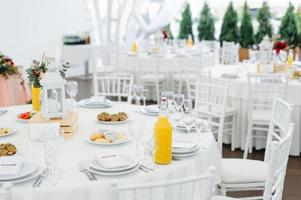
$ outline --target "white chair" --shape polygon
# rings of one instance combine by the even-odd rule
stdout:
[[[2,189],[1,187],[2,191],[0,193],[0,199],[3,200],[10,200],[12,199],[11,194],[12,196],[11,192],[12,184],[10,183],[3,183],[2,185]]]
[[[208,62],[212,62],[209,65],[209,66],[211,65],[213,66],[219,63],[220,57],[220,45],[218,41],[215,41],[203,40],[202,39],[201,44],[209,48],[210,53],[214,54],[213,55],[213,60]],[[208,63],[206,64],[208,65]]]
[[[131,75],[127,75],[119,76],[112,74],[108,74],[94,73],[93,76],[94,92],[94,96],[102,96],[117,97],[120,102],[122,96],[127,98],[132,95],[133,76]]]
[[[223,41],[223,44],[221,52],[221,64],[229,65],[233,65],[238,63],[239,61],[239,45],[234,43],[235,42],[229,42]]]
[[[227,106],[228,104],[228,86],[225,86],[208,83],[201,82],[201,81],[197,79],[196,90],[195,110],[199,113],[200,117],[208,119],[211,130],[217,137],[218,144],[221,155],[222,155],[223,134],[227,134],[231,136],[231,149],[234,150],[236,145],[235,143],[236,125],[236,119],[237,117],[236,110],[232,108]]]
[[[275,100],[273,105],[272,118],[270,122],[266,148],[264,161],[243,159],[222,159],[222,175],[221,182],[219,185],[222,195],[226,195],[226,192],[231,191],[240,191],[263,190],[264,186],[269,187],[275,183],[271,176],[272,173],[274,177],[275,168],[279,176],[283,176],[281,181],[283,181],[288,157],[295,124],[291,123],[290,122],[292,110],[292,106],[286,102],[278,98]],[[278,186],[282,189],[283,182],[277,182]],[[278,152],[278,147],[284,152]]]
[[[150,94],[156,93],[155,94],[157,102],[160,102],[160,92],[163,90],[166,83],[166,76],[162,69],[159,68],[163,68],[165,67],[161,65],[163,61],[161,61],[165,59],[163,56],[158,56],[142,58],[144,57],[142,57],[138,59],[138,74],[137,81],[146,88],[147,88]]]
[[[261,74],[263,75],[248,74],[249,101],[248,120],[248,128],[247,135],[245,143],[245,147],[244,158],[247,158],[249,148],[249,153],[252,153],[253,142],[253,138],[258,139],[266,139],[269,124],[271,117],[271,112],[274,98],[277,97],[284,99],[286,98],[286,94],[288,82],[288,75],[276,74]],[[253,131],[256,131],[254,135]]]
[[[192,68],[188,68],[190,69],[185,70],[184,74],[185,76],[187,91],[187,97],[195,101],[196,97],[196,89],[197,81],[211,84],[211,70],[197,70]]]
[[[123,196],[130,196],[130,198],[124,198],[127,199],[134,199],[132,200],[141,199],[148,199],[152,200],[158,199],[158,195],[162,200],[173,199],[171,200],[192,199],[210,200],[214,191],[215,167],[209,167],[208,172],[204,174],[191,177],[179,178],[181,179],[167,180],[154,182],[118,185],[117,183],[112,184],[111,188],[112,190],[112,200],[121,200]],[[173,188],[177,192],[170,192]]]

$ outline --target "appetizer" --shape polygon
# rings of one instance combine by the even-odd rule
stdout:
[[[106,112],[103,112],[97,116],[97,119],[100,121],[115,122],[119,121],[123,121],[127,119],[128,117],[126,113],[122,112],[120,112],[116,114],[110,114]]]
[[[7,135],[10,131],[11,133],[11,129],[9,128],[0,128],[0,136]]]
[[[19,119],[28,120],[32,118],[32,116],[36,113],[34,113],[30,111],[28,112],[22,113],[18,115],[18,117]]]
[[[6,143],[4,144],[0,144],[0,157],[3,156],[8,156],[13,155],[17,152],[17,148],[15,147],[16,146],[10,143]]]
[[[89,139],[94,142],[98,143],[109,144],[113,143],[117,141],[121,141],[126,139],[126,136],[122,133],[116,133],[116,135],[115,139],[110,138],[112,137],[107,136],[105,132],[101,131],[96,133],[95,133],[91,135]]]

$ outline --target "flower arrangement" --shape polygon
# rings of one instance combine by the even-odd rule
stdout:
[[[6,56],[0,52],[0,75],[1,75],[6,78],[8,78],[8,76],[13,75],[20,75],[19,71],[18,70],[17,65],[16,67],[12,59]]]
[[[41,59],[40,61],[36,60],[33,60],[31,64],[31,67],[26,70],[28,80],[32,83],[33,87],[38,88],[42,87],[41,86],[40,81],[45,73],[47,72],[47,66],[48,66],[55,61],[55,59],[51,57],[48,57],[43,54]],[[63,78],[65,79],[65,75],[69,67],[69,63],[66,63],[61,66],[60,65],[60,70],[59,70],[62,77]]]
[[[278,56],[281,50],[285,50],[288,46],[289,45],[285,42],[281,41],[276,41],[274,44],[274,48],[276,52],[276,53]]]

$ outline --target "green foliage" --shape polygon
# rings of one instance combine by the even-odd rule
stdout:
[[[240,29],[240,38],[239,42],[241,47],[244,48],[248,48],[252,46],[255,42],[255,39],[253,31],[252,20],[250,15],[248,11],[248,6],[246,1],[244,5],[242,19]]]
[[[280,27],[279,29],[280,39],[287,41],[289,46],[292,47],[296,47],[298,44],[298,32],[296,15],[294,12],[294,6],[290,3],[288,8],[287,9],[285,14],[282,18]]]
[[[214,37],[215,29],[214,18],[207,3],[208,2],[205,2],[201,12],[198,24],[198,37],[199,41],[204,40],[213,40],[216,38]]]
[[[0,75],[1,75],[6,78],[8,78],[8,76],[13,75],[20,75],[20,74],[17,67],[12,60],[13,59],[11,59],[0,52]]]
[[[186,6],[182,14],[182,20],[180,22],[180,31],[178,37],[180,39],[186,39],[191,35],[193,39],[194,38],[192,28],[192,20],[190,6],[189,4],[186,4]]]
[[[223,41],[234,42],[238,42],[239,39],[237,22],[238,20],[237,12],[234,10],[232,1],[231,1],[223,18],[223,21],[220,34],[219,39],[222,44]]]
[[[266,35],[270,38],[272,38],[272,26],[270,21],[271,19],[271,15],[269,7],[267,3],[265,1],[262,6],[258,11],[257,16],[257,20],[259,24],[258,26],[258,30],[255,36],[256,43],[259,44]]]
[[[27,77],[29,81],[34,87],[39,88],[37,87],[42,87],[40,83],[41,78],[42,80],[43,73],[44,75],[47,71],[48,70],[47,67],[53,61],[49,61],[52,59],[48,57],[44,57],[44,54],[41,61],[33,60],[31,67],[26,70],[27,74]],[[65,79],[65,76],[67,71],[69,67],[69,63],[66,63],[61,66],[60,67],[59,71],[61,76]]]

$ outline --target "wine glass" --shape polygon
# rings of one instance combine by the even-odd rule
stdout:
[[[134,91],[134,95],[136,99],[136,103],[138,106],[138,112],[140,112],[140,98],[142,94],[143,88],[143,86],[139,85],[134,85],[133,87]]]
[[[182,94],[174,94],[173,97],[173,101],[176,107],[177,107],[177,110],[178,112],[183,105],[184,103],[184,95]]]
[[[193,108],[192,99],[187,98],[189,99],[184,99],[183,102],[184,108],[187,115],[190,115],[190,111],[191,112]]]
[[[168,109],[171,109],[172,105],[174,92],[172,91],[162,91],[161,93],[161,97],[166,97],[168,101]]]
[[[71,99],[75,99],[76,96],[78,92],[78,83],[75,81],[68,81],[66,85],[66,91],[68,95],[69,95]]]
[[[60,130],[59,134],[55,134],[55,132],[50,130],[46,131],[44,139],[43,137],[44,145],[44,156],[46,165],[48,170],[48,174],[46,180],[46,184],[51,185],[55,185],[61,177],[60,176],[60,170],[58,170],[58,157],[61,150],[64,139],[64,132]]]
[[[207,131],[208,129],[208,122],[202,119],[198,118],[197,117],[194,124],[196,129],[196,130],[198,134],[199,142],[201,139],[200,140],[200,135],[203,131]]]
[[[143,110],[145,110],[146,103],[146,99],[148,94],[148,90],[146,89],[144,89],[143,88],[141,97],[143,101]]]
[[[132,136],[135,142],[135,148],[136,148],[135,150],[139,158],[141,157],[141,155],[139,149],[139,145],[141,142],[142,132],[140,128],[140,127],[135,124],[129,124],[128,128],[129,134],[130,132],[131,138]]]

